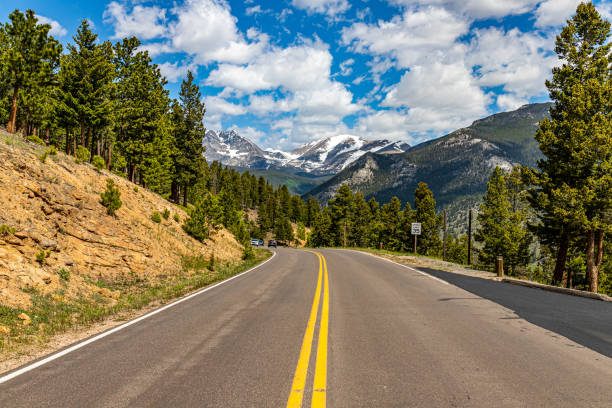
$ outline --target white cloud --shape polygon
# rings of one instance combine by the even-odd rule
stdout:
[[[208,113],[213,114],[221,114],[233,116],[240,115],[246,113],[245,107],[241,105],[232,103],[220,97],[216,96],[210,96],[205,98],[206,108]]]
[[[612,2],[608,1],[603,1],[597,5],[597,8],[602,17],[608,20],[608,21],[612,21]]]
[[[148,6],[135,5],[131,11],[127,10],[126,6],[115,1],[113,1],[107,5],[103,15],[105,23],[113,25],[115,32],[112,38],[122,38],[131,36],[135,36],[143,40],[163,37],[166,33],[166,10],[156,6],[146,7]]]
[[[317,13],[326,14],[329,16],[333,16],[343,13],[350,8],[350,3],[346,0],[293,0],[292,3],[293,6],[307,11],[310,13]]]
[[[177,52],[170,43],[164,42],[153,42],[151,43],[143,44],[138,47],[139,51],[144,51],[148,52],[150,57],[153,58],[160,55],[165,54]]]
[[[545,0],[539,5],[535,11],[536,20],[535,25],[539,27],[558,26],[564,24],[566,20],[574,14],[578,5],[580,4],[582,0]]]
[[[354,64],[355,60],[351,58],[349,58],[341,63],[339,69],[340,67],[340,75],[345,76],[347,76],[351,74],[353,70],[352,65]]]
[[[256,6],[249,7],[245,10],[245,14],[250,16],[251,15],[255,15],[261,13],[262,13],[262,9],[260,5],[256,5]]]
[[[194,74],[197,70],[197,66],[192,64],[182,65],[178,62],[171,63],[169,62],[165,62],[158,65],[161,73],[170,83],[174,83],[179,81],[186,77],[188,71],[191,70]]]
[[[504,32],[496,28],[475,31],[475,36],[471,44],[467,59],[470,64],[476,68],[475,72],[480,85],[489,87],[503,86],[504,90],[523,98],[529,96],[536,96],[544,93],[544,82],[551,75],[551,70],[558,62],[557,55],[551,52],[555,39],[551,36],[543,36],[536,33],[524,33],[516,29]]]
[[[170,25],[170,37],[174,48],[194,55],[199,63],[204,64],[214,61],[220,62],[245,63],[262,53],[267,43],[267,36],[260,36],[256,42],[247,42],[236,26],[236,18],[232,15],[228,4],[221,0],[186,0],[183,4],[174,8],[173,12],[178,20]]]
[[[540,0],[390,0],[391,3],[412,8],[416,5],[426,6],[433,5],[443,7],[452,11],[464,14],[475,19],[495,18],[529,12]]]
[[[424,60],[439,59],[455,59],[457,52],[462,48],[455,43],[459,37],[468,32],[469,28],[468,21],[457,16],[442,8],[429,7],[421,10],[406,10],[403,15],[394,17],[389,21],[381,21],[372,25],[357,23],[342,30],[342,40],[345,45],[349,45],[356,52],[390,56],[395,59],[400,67],[408,67],[414,64],[422,64]]]
[[[55,37],[62,37],[66,35],[67,34],[67,30],[58,22],[54,20],[44,16],[40,15],[36,15],[37,20],[38,18],[39,23],[46,24],[50,25],[51,27],[49,34]]]
[[[497,96],[496,100],[496,104],[501,111],[508,111],[515,110],[524,105],[528,103],[528,99],[519,97],[513,94],[502,94]]]

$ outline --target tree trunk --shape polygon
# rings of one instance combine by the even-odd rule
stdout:
[[[562,282],[565,272],[567,257],[568,250],[569,246],[569,235],[567,232],[563,232],[560,238],[559,247],[557,253],[555,268],[553,274],[553,285],[557,285]]]
[[[171,200],[176,204],[178,204],[179,200],[179,196],[178,192],[179,192],[177,183],[173,181],[171,185]]]
[[[589,285],[589,292],[598,292],[598,269],[595,263],[595,230],[590,230],[587,234],[586,265],[587,263],[587,278]]]
[[[84,124],[81,124],[80,127],[80,144],[85,147],[86,145],[85,141],[85,137],[86,133]],[[76,153],[76,148],[75,151]]]
[[[7,131],[10,133],[16,133],[16,124],[18,104],[18,99],[19,87],[15,85],[13,92],[11,109],[9,119],[7,126]]]
[[[107,166],[107,170],[110,170],[112,166],[112,162],[113,144],[111,143],[109,143],[108,149]]]
[[[188,203],[188,193],[187,195],[188,190],[186,185],[184,186],[183,199],[183,206],[185,206],[186,207]]]

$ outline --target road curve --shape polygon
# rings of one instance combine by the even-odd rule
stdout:
[[[279,249],[276,257],[259,268],[12,379],[0,384],[0,407],[118,407],[283,407],[287,406],[372,407],[523,407],[527,406],[584,407],[612,407],[612,359],[604,355],[612,343],[612,333],[606,333],[612,318],[612,304],[591,300],[581,306],[601,317],[600,331],[578,327],[572,341],[560,334],[572,333],[572,320],[556,326],[547,324],[547,319],[524,319],[527,300],[518,305],[505,298],[526,299],[529,288],[494,282],[485,290],[476,283],[466,284],[436,271],[428,271],[433,277],[365,254],[340,250],[320,250],[321,255],[301,250]],[[537,316],[553,315],[573,304],[569,295],[543,301]],[[540,295],[533,291],[529,299]]]

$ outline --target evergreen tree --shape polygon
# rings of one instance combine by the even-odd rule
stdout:
[[[476,241],[482,243],[483,247],[479,254],[479,261],[492,268],[498,255],[503,257],[505,263],[510,269],[514,273],[517,266],[526,265],[529,261],[529,246],[531,242],[531,237],[526,228],[526,218],[524,209],[520,203],[520,199],[510,189],[517,188],[515,184],[518,176],[508,176],[497,166],[488,181],[486,194],[479,210],[478,219],[480,227],[475,235]]]
[[[54,75],[58,65],[62,47],[49,33],[51,26],[47,24],[39,24],[33,10],[27,10],[25,14],[18,10],[14,10],[9,16],[9,21],[0,27],[0,38],[4,44],[1,48],[0,61],[2,75],[0,88],[7,88],[10,92],[10,112],[6,131],[12,133],[16,132],[18,110],[21,93],[29,94],[30,98],[42,87],[49,86],[54,80]]]
[[[331,227],[334,237],[333,242],[340,246],[346,246],[350,245],[349,239],[352,233],[352,215],[354,211],[354,198],[351,189],[344,183],[338,190],[333,198],[329,201],[328,205],[330,209],[331,219]]]
[[[415,208],[416,222],[421,222],[421,234],[417,240],[417,249],[418,253],[429,255],[439,255],[441,250],[441,242],[439,234],[439,220],[436,211],[436,202],[433,193],[429,188],[426,183],[420,181],[415,192]]]
[[[175,141],[174,170],[172,189],[172,199],[177,202],[182,191],[183,205],[187,205],[189,191],[195,184],[201,172],[204,150],[202,142],[205,134],[205,130],[203,122],[205,111],[205,107],[201,99],[201,94],[192,72],[188,71],[186,79],[182,81],[179,102],[173,105],[173,116],[175,124],[174,141]]]
[[[390,201],[382,206],[380,212],[380,221],[382,225],[381,237],[385,249],[398,251],[402,249],[403,244],[402,239],[402,222],[403,214],[401,208],[401,202],[395,195]]]
[[[531,180],[535,186],[531,193],[531,202],[541,217],[541,226],[538,230],[539,237],[557,247],[557,259],[553,281],[558,284],[564,273],[569,244],[576,235],[586,236],[587,273],[590,291],[597,291],[599,270],[603,260],[604,236],[611,231],[610,211],[612,200],[612,125],[610,113],[612,102],[612,86],[610,81],[612,57],[610,51],[610,23],[601,17],[592,3],[582,3],[557,38],[555,50],[564,64],[553,69],[553,77],[546,85],[555,104],[551,109],[551,118],[542,121],[536,135],[536,139],[545,157],[540,160]]]

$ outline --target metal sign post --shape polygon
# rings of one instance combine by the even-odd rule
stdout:
[[[411,233],[414,237],[414,254],[418,253],[417,252],[417,236],[421,234],[421,223],[412,223],[411,226]]]

